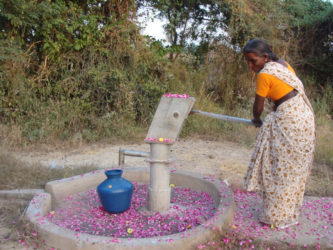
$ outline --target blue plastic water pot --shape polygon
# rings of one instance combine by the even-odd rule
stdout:
[[[120,213],[125,211],[129,209],[131,202],[132,195],[133,191],[133,184],[127,180],[121,177],[123,171],[120,169],[115,169],[111,170],[105,171],[106,177],[108,178],[98,185],[97,190],[98,195],[104,209],[111,213]]]

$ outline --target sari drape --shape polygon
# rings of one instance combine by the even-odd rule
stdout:
[[[315,143],[315,120],[313,110],[309,101],[304,92],[304,88],[302,82],[289,70],[280,64],[275,62],[268,62],[265,66],[259,73],[265,73],[270,74],[285,82],[298,91],[297,95],[278,106],[275,112],[272,105],[268,105],[268,113],[258,133],[255,147],[244,182],[245,188],[249,191],[258,191],[262,192],[263,198],[263,213],[261,217],[262,222],[282,228],[291,225],[296,224],[300,213],[304,195],[306,181],[310,173],[314,155]]]

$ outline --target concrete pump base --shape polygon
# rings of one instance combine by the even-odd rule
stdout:
[[[75,232],[71,230],[60,227],[43,218],[48,213],[59,205],[62,199],[69,195],[89,190],[94,188],[106,178],[103,171],[95,171],[82,175],[46,183],[45,192],[36,194],[29,204],[26,215],[27,219],[35,226],[41,237],[47,245],[60,249],[132,249],[191,249],[195,248],[200,244],[213,238],[216,230],[224,230],[233,222],[234,206],[233,194],[226,184],[218,180],[189,172],[177,171],[171,173],[171,183],[175,185],[193,189],[197,191],[204,191],[211,195],[217,208],[215,215],[203,224],[180,233],[164,236],[148,238],[115,238]],[[144,168],[124,168],[123,177],[129,181],[141,183],[149,183],[149,171]]]

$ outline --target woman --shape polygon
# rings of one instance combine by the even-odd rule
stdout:
[[[253,107],[253,122],[260,128],[257,136],[255,150],[253,154],[245,180],[245,186],[248,191],[261,191],[263,196],[263,213],[260,219],[262,223],[281,228],[297,224],[303,200],[306,180],[309,175],[313,160],[315,144],[315,123],[313,110],[309,101],[304,92],[304,86],[288,63],[276,57],[267,44],[259,39],[252,39],[245,45],[243,51],[249,67],[258,74],[255,101]],[[267,115],[263,123],[260,118],[264,108],[265,98],[268,103]]]

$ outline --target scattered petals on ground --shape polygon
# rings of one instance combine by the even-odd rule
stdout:
[[[327,246],[333,246],[333,198],[321,197],[316,198],[306,197],[304,200],[300,220],[298,224],[285,229],[272,228],[269,226],[263,226],[259,224],[259,216],[262,212],[262,198],[256,193],[237,190],[234,194],[234,197],[236,206],[234,222],[231,228],[235,233],[245,238],[258,238],[266,240],[271,239],[274,237],[279,241],[288,242],[291,247],[300,239],[308,242],[302,242],[306,246],[308,243],[315,244],[317,248],[323,243]]]
[[[140,184],[134,183],[134,190],[130,209],[120,214],[110,214],[104,210],[99,200],[96,190],[90,190],[83,193],[71,195],[64,199],[61,205],[56,209],[54,213],[46,215],[46,218],[58,226],[72,230],[76,232],[102,236],[132,238],[142,238],[168,235],[185,231],[189,229],[202,224],[210,218],[216,213],[216,208],[213,200],[211,196],[204,192],[197,192],[191,189],[180,187],[176,187],[172,188],[171,208],[167,213],[161,213],[147,214],[144,209],[147,204],[148,188],[146,184]]]

